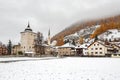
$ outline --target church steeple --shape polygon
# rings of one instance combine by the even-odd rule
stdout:
[[[50,29],[49,27],[48,36],[48,45],[52,44],[51,43],[50,33]]]
[[[48,36],[49,38],[50,35],[50,29],[49,27]]]
[[[25,30],[26,31],[32,31],[32,29],[30,27],[29,21],[27,27]]]

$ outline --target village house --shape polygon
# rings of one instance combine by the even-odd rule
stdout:
[[[107,46],[104,46],[106,45],[101,42],[102,41],[96,40],[98,41],[94,41],[93,43],[88,46],[88,56],[105,56],[106,53],[107,55]]]
[[[113,49],[112,53],[113,52],[111,55],[111,57],[120,57],[120,47],[118,45],[114,44],[112,44]]]
[[[84,43],[84,44],[76,46],[75,48],[76,50],[76,55],[79,56],[88,56],[88,46],[91,44],[87,43]]]
[[[87,46],[86,44],[84,44],[79,47],[79,51],[80,49],[82,54],[83,52],[83,56],[98,56],[98,57],[102,56],[113,57],[118,56],[116,57],[120,56],[120,47],[114,44],[109,44],[111,43],[107,44],[105,42],[98,40],[95,41],[90,44],[88,42]],[[78,48],[77,47],[77,49],[78,49]],[[77,50],[76,49],[76,51],[77,51]]]
[[[48,45],[44,44],[45,55],[51,55],[52,53],[52,47]]]
[[[15,55],[19,55],[19,54],[21,50],[21,48],[20,43],[18,44],[13,46],[12,49],[12,54]]]
[[[114,44],[112,45],[113,47],[116,51],[116,53],[120,53],[120,47],[118,45]]]
[[[0,44],[0,55],[7,55],[7,47],[4,45]]]
[[[63,45],[58,47],[58,55],[65,56],[70,56],[75,55],[75,46],[74,45],[70,43],[67,43]]]

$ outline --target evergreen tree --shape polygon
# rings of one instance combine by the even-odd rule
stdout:
[[[9,40],[7,48],[8,50],[8,54],[11,55],[12,51],[12,44],[11,40]]]
[[[44,48],[42,44],[43,44],[43,34],[39,32],[37,34],[37,38],[35,40],[35,49],[36,53],[39,53],[40,55],[44,54]]]
[[[75,40],[74,38],[72,41],[73,46],[74,45],[76,45]]]
[[[98,40],[98,36],[96,34],[95,39],[95,41]]]
[[[64,44],[68,43],[69,41],[70,43],[69,39],[68,39],[64,41]]]

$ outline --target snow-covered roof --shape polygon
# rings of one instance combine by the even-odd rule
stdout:
[[[74,47],[75,49],[75,46],[74,45],[70,43],[67,43],[59,47]]]
[[[34,54],[34,52],[24,52],[27,54]]]
[[[46,44],[42,44],[42,45],[47,47],[48,46],[50,45]]]
[[[85,43],[79,46],[74,47],[76,48],[86,48],[91,44],[89,43]]]
[[[91,43],[86,43],[82,45],[81,44],[81,48],[87,48],[90,44]]]

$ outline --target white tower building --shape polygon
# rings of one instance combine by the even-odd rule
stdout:
[[[21,33],[21,51],[24,53],[32,52],[33,54],[35,52],[34,45],[34,41],[37,36],[37,34],[33,32],[31,28],[30,27],[29,22],[28,25],[26,29],[22,32]]]

